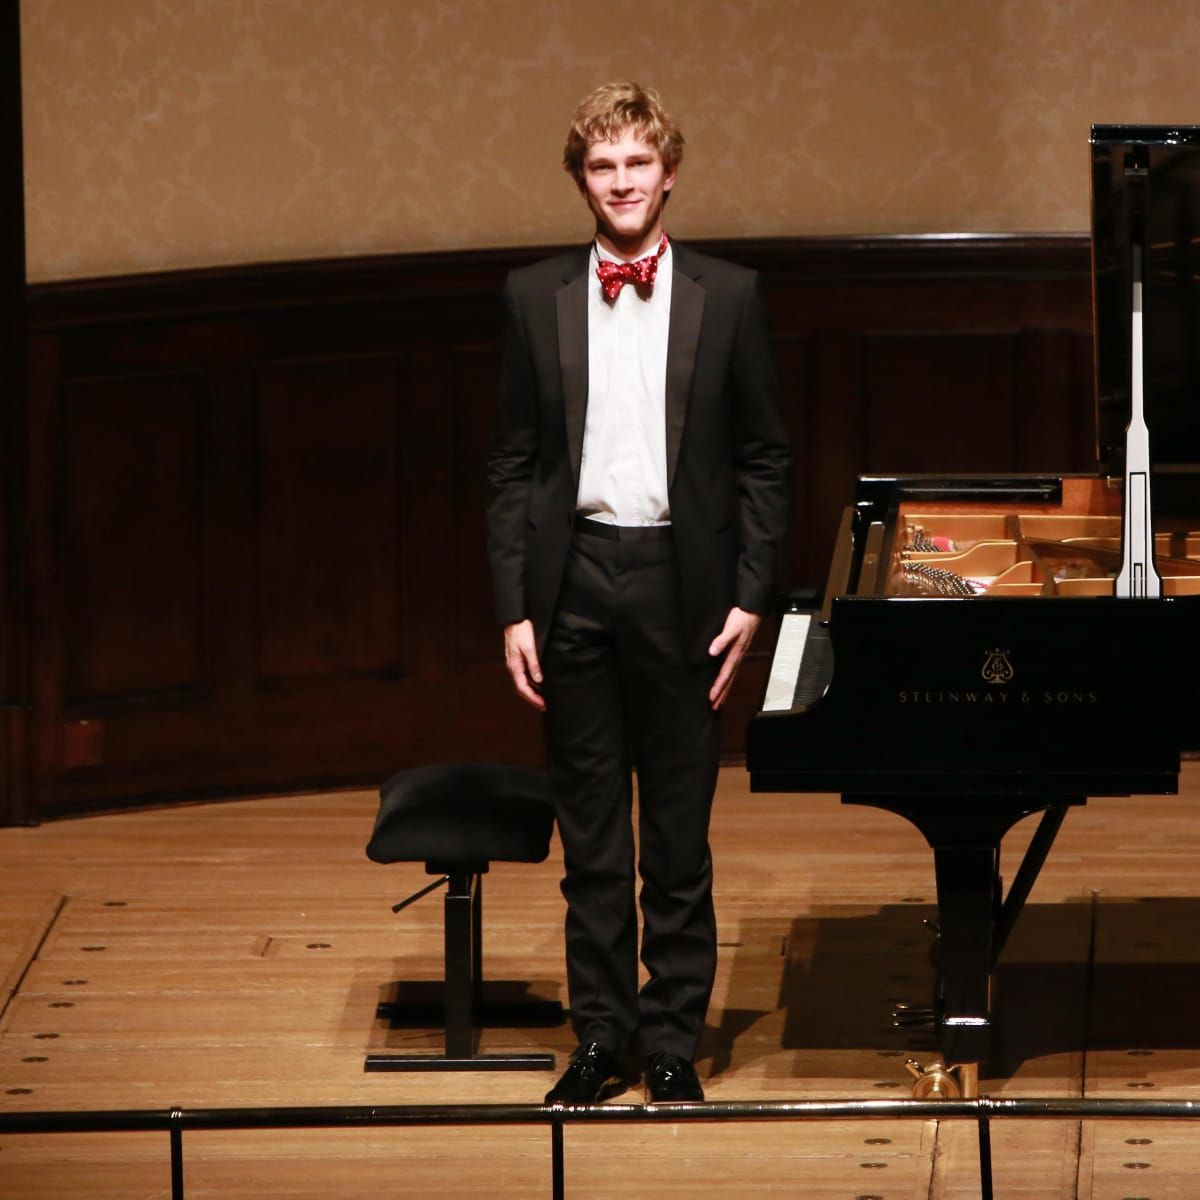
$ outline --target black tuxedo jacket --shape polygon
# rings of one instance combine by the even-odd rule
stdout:
[[[770,607],[789,505],[787,474],[791,455],[779,405],[779,388],[754,272],[674,244],[666,381],[667,474],[674,546],[682,584],[684,633],[690,656],[700,662],[732,606],[763,614]],[[600,286],[589,268],[590,245],[511,273],[505,287],[501,385],[488,467],[488,533],[497,620],[503,625],[532,618],[540,655],[555,608],[574,523],[588,391],[587,288]]]

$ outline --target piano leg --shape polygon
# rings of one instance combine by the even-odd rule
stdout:
[[[946,1063],[978,1062],[986,1058],[990,1036],[990,1005],[993,932],[998,905],[998,846],[934,846],[934,859],[939,909],[937,959],[939,982],[936,1016],[941,1050]]]
[[[897,813],[917,826],[933,850],[938,905],[937,980],[933,1017],[944,1068],[961,1070],[987,1060],[992,1029],[991,996],[992,970],[1042,866],[1069,806],[1086,803],[1085,797],[1036,798],[1007,795],[958,797],[845,796],[844,803],[869,805]],[[999,869],[1001,840],[1017,821],[1043,809],[1045,814],[1016,874],[1008,898],[1003,897]]]

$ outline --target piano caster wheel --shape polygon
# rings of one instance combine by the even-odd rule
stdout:
[[[927,1066],[923,1066],[910,1058],[904,1065],[913,1077],[912,1098],[935,1100],[941,1099],[976,1098],[978,1091],[978,1063],[966,1063],[947,1066],[939,1059],[934,1060]]]

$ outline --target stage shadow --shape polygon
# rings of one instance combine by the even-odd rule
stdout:
[[[1048,1055],[1092,1049],[1200,1049],[1200,1027],[1194,1017],[1195,998],[1200,992],[1200,897],[1172,899],[1105,898],[1026,907],[993,975],[993,1038],[989,1073],[1010,1076],[1026,1061]],[[827,909],[790,922],[742,921],[741,945],[733,962],[724,1010],[705,1040],[716,1071],[735,1059],[740,1066],[776,1051],[870,1050],[877,1053],[926,1052],[936,1044],[929,1028],[896,1029],[892,1017],[897,1004],[930,1006],[936,986],[931,950],[934,939],[927,925],[937,917],[933,904],[906,902],[869,910],[859,906]],[[781,1023],[782,1033],[773,1046],[749,1030]],[[768,1000],[771,976],[776,982],[773,1007]],[[774,946],[782,949],[768,962],[765,949]]]

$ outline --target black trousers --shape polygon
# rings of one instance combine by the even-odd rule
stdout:
[[[719,726],[707,696],[719,664],[687,662],[681,628],[679,580],[669,528],[576,532],[542,665],[549,780],[565,855],[566,947],[569,1002],[579,1041],[597,1041],[616,1053],[667,1051],[693,1060],[704,1024],[717,960],[708,827],[718,768]],[[649,977],[639,992],[631,768],[638,779],[638,867],[643,928],[641,958]]]

